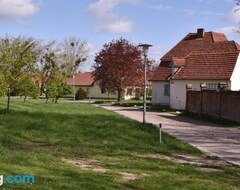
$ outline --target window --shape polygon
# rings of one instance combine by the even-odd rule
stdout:
[[[170,88],[169,84],[165,84],[164,87],[164,96],[170,96]]]
[[[207,89],[210,90],[218,90],[218,83],[207,83]]]

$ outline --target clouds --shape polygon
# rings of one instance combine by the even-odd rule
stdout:
[[[236,33],[236,32],[238,29],[236,25],[240,22],[240,6],[235,6],[230,13],[225,16],[225,20],[228,22],[234,24],[231,26],[225,26],[221,28],[216,29],[217,32],[220,32],[225,34],[228,35]]]
[[[228,14],[226,18],[227,18],[228,21],[233,22],[240,22],[240,6],[235,6],[232,10],[230,14]]]
[[[165,6],[161,4],[157,4],[159,5],[149,5],[148,7],[152,9],[159,10],[166,10],[167,11],[172,9],[173,8],[169,6]]]
[[[225,33],[223,34],[228,35],[236,33],[237,29],[235,26],[227,26],[225,27],[221,27],[223,28],[216,29],[216,32]]]
[[[38,6],[31,1],[33,0],[0,0],[0,19],[17,19],[29,16],[35,14],[38,10]]]
[[[125,34],[129,33],[133,30],[134,24],[134,22],[114,12],[114,8],[115,8],[119,5],[125,3],[136,3],[139,1],[137,0],[98,0],[97,2],[89,5],[87,9],[88,13],[90,17],[90,21],[93,25],[95,29],[95,32],[99,33],[112,34]]]

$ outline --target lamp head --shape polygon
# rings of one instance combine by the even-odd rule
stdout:
[[[149,47],[152,47],[152,45],[148,44],[139,44],[138,47],[142,48],[143,55],[146,56],[147,56]]]

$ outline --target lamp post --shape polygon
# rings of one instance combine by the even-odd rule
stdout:
[[[73,99],[75,102],[75,75],[73,75]]]
[[[152,47],[152,45],[148,44],[139,44],[138,47],[142,48],[142,52],[144,57],[144,89],[143,104],[143,123],[146,123],[146,93],[147,77],[147,56],[149,47]]]

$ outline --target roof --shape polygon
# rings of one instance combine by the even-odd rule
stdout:
[[[215,32],[206,32],[202,29],[203,34],[199,34],[199,28],[197,33],[190,33],[188,34],[168,52],[161,58],[161,62],[152,79],[154,81],[165,81],[171,78],[172,70],[170,69],[172,64],[182,67],[189,63],[186,62],[187,57],[194,54],[199,54],[199,57],[203,58],[205,54],[218,54],[219,60],[224,59],[223,54],[231,52],[240,52],[240,46],[234,41],[229,41],[224,34]],[[199,67],[200,63],[193,65]],[[212,63],[210,62],[205,66],[208,66]],[[227,66],[232,65],[232,63],[225,65]],[[228,78],[227,74],[225,77]],[[178,72],[180,72],[181,68]],[[236,64],[236,59],[235,62]],[[217,64],[219,63],[214,63]]]
[[[77,73],[75,76],[75,78],[69,78],[67,79],[67,83],[68,85],[81,86],[89,86],[93,85],[94,81],[93,74],[92,72],[86,72],[82,73]]]
[[[237,51],[234,52],[223,52],[203,53],[193,54],[186,58],[186,62],[185,65],[180,68],[175,74],[172,78],[172,79],[179,80],[193,80],[202,79],[206,80],[208,79],[225,80],[229,80],[231,77],[235,66],[237,58],[238,60],[239,52]]]

